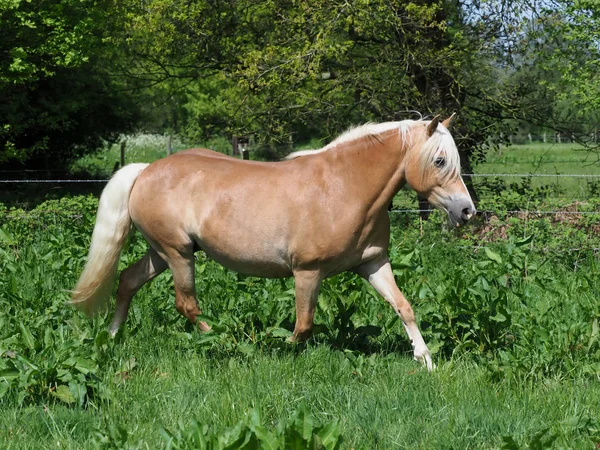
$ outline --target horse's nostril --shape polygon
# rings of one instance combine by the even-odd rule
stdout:
[[[468,207],[462,209],[462,218],[466,221],[470,219],[474,214],[474,210],[472,208]]]

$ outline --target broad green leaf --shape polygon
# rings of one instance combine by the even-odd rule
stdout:
[[[342,443],[341,434],[341,430],[338,422],[334,421],[327,424],[321,427],[317,433],[317,434],[326,450],[337,450]]]
[[[26,347],[32,350],[35,348],[35,342],[33,336],[29,330],[24,324],[21,320],[19,325],[20,327],[22,340]]]
[[[248,356],[253,355],[256,351],[256,346],[249,343],[243,343],[245,342],[238,344],[237,348],[240,352]]]
[[[0,398],[1,400],[8,391],[10,386],[9,383],[0,381]]]
[[[494,316],[489,316],[490,320],[497,322],[504,322],[507,320],[506,316],[499,312]]]
[[[18,378],[20,374],[19,370],[13,369],[6,369],[1,371],[0,372],[0,381],[4,381],[9,382]]]
[[[518,247],[526,245],[532,242],[534,237],[533,234],[523,239],[516,241],[515,244]]]
[[[95,339],[95,343],[98,347],[102,347],[104,345],[108,344],[110,336],[107,330],[101,330],[97,335]]]
[[[484,249],[486,255],[489,259],[494,261],[500,264],[502,263],[502,259],[501,259],[500,255],[499,255],[488,248],[486,246]]]
[[[56,388],[56,390],[51,393],[54,397],[56,397],[60,400],[68,404],[74,403],[76,401],[72,393],[68,387],[64,385],[61,385]]]
[[[415,253],[415,251],[414,250],[409,253],[403,256],[399,261],[392,263],[392,269],[404,269],[408,268],[412,266],[412,259]]]
[[[293,333],[290,331],[286,329],[280,328],[274,328],[270,330],[270,332],[271,336],[279,338],[286,338],[291,337]]]
[[[87,389],[85,384],[72,381],[69,384],[69,389],[75,400],[78,401],[79,405],[83,405],[87,393]]]
[[[76,362],[74,367],[79,371],[84,374],[87,374],[91,372],[95,373],[97,369],[97,365],[94,361],[82,358],[76,358]]]
[[[6,245],[14,245],[14,241],[1,227],[0,230],[0,243],[2,243]]]

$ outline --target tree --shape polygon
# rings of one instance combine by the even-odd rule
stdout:
[[[541,1],[531,0],[509,1],[502,0],[482,5],[473,26],[479,36],[487,36],[488,44],[482,53],[493,65],[497,80],[485,94],[498,108],[481,108],[480,112],[504,121],[509,120],[523,128],[542,130],[551,130],[579,138],[583,144],[590,131],[598,128],[600,105],[600,82],[597,76],[600,66],[600,4],[592,1],[546,0]]]
[[[280,1],[255,2],[246,0],[184,2],[180,0],[150,0],[141,6],[138,2],[130,3],[123,15],[130,18],[130,30],[128,75],[142,84],[155,85],[169,80],[179,86],[193,86],[187,93],[204,85],[206,78],[220,74],[230,93],[226,130],[231,133],[252,133],[267,143],[288,143],[291,136],[295,142],[316,134],[327,139],[351,125],[371,120],[380,121],[416,117],[415,110],[425,114],[441,113],[448,115],[463,108],[466,92],[460,78],[477,66],[472,62],[473,44],[463,32],[462,11],[457,3],[430,0],[406,1],[358,1],[354,2]],[[462,146],[467,164],[470,146]]]
[[[0,163],[8,161],[27,161],[42,155],[57,165],[82,152],[99,146],[103,139],[114,137],[120,132],[130,130],[138,116],[138,111],[130,96],[121,91],[126,85],[112,74],[112,62],[117,54],[111,43],[110,32],[116,28],[110,13],[113,2],[109,0],[41,0],[34,2],[18,0],[6,0],[0,8],[0,83],[2,98],[0,105]]]

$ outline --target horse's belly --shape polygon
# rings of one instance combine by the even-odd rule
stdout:
[[[229,269],[237,272],[252,276],[274,278],[287,277],[292,275],[292,271],[281,250],[275,245],[265,245],[261,242],[243,240],[239,240],[232,242],[225,235],[218,239],[212,239],[198,236],[194,238],[198,247],[202,250],[212,259]]]

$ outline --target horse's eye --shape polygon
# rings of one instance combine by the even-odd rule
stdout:
[[[434,161],[434,165],[439,168],[440,168],[444,167],[446,163],[446,159],[442,157],[439,157]]]

